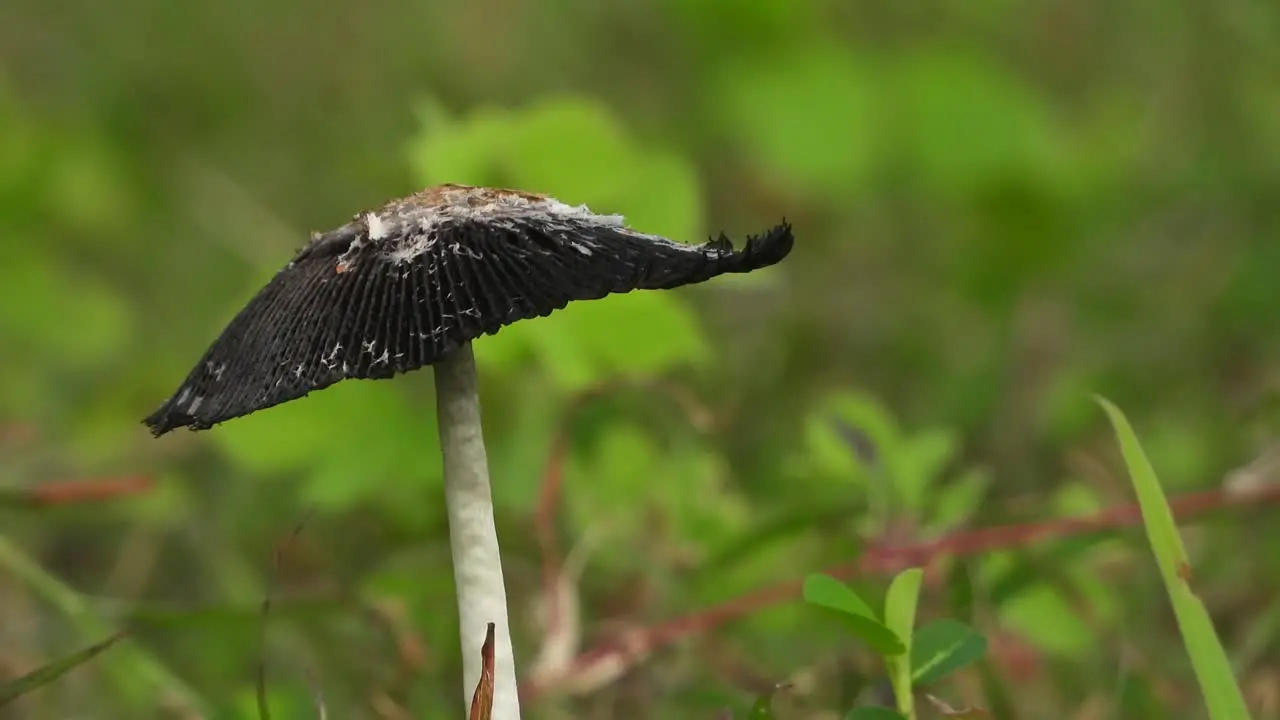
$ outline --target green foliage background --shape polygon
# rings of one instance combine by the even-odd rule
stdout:
[[[693,242],[723,229],[737,239],[787,216],[798,232],[794,256],[775,270],[680,291],[615,297],[521,324],[476,344],[521,666],[529,667],[542,635],[535,611],[541,579],[533,519],[544,467],[559,426],[573,431],[556,530],[562,547],[584,553],[579,623],[587,645],[849,559],[862,543],[928,539],[945,530],[1080,513],[1131,500],[1106,420],[1090,399],[1098,391],[1126,408],[1170,492],[1217,487],[1274,443],[1280,337],[1280,92],[1280,5],[1259,0],[1208,3],[795,0],[336,2],[10,0],[0,6],[0,479],[9,491],[59,479],[148,473],[158,485],[135,500],[42,510],[0,508],[0,677],[98,640],[89,630],[127,624],[135,638],[20,705],[11,717],[194,717],[251,718],[259,610],[275,547],[311,506],[319,511],[284,564],[268,646],[276,717],[314,717],[307,675],[314,675],[333,717],[460,717],[456,626],[428,372],[389,383],[351,383],[208,432],[152,440],[138,420],[167,395],[226,321],[308,236],[388,198],[443,181],[514,186],[627,216],[633,225]],[[992,638],[991,663],[952,693],[1029,717],[1075,717],[1093,707],[1124,717],[1199,717],[1201,705],[1150,555],[1136,532],[1101,542],[1067,541],[991,554],[971,562],[976,625]],[[785,718],[849,704],[854,675],[875,669],[870,657],[796,602],[778,605],[664,651],[623,679],[578,698],[555,695],[530,705],[530,717],[708,717],[782,678],[806,679],[774,702]],[[1258,507],[1200,523],[1185,534],[1199,585],[1260,718],[1277,691],[1280,554],[1272,511]],[[921,616],[946,613],[944,593],[926,581]],[[422,664],[404,674],[403,635],[421,638]],[[35,559],[55,583],[34,584],[13,558]],[[853,453],[844,426],[868,436],[875,458]],[[390,602],[405,611],[394,633],[374,610]]]

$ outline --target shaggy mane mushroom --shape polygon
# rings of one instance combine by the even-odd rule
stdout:
[[[701,282],[722,274],[749,272],[781,262],[793,248],[792,228],[785,221],[736,249],[724,234],[701,245],[688,245],[629,228],[620,215],[600,215],[541,194],[449,184],[433,187],[360,214],[334,230],[318,234],[248,302],[211,345],[169,399],[143,421],[156,437],[182,427],[197,431],[302,397],[346,379],[384,379],[427,366],[434,366],[446,498],[461,624],[465,702],[481,674],[474,650],[483,643],[488,622],[496,623],[494,718],[520,717],[503,579],[494,522],[471,341],[524,319],[545,316],[573,302],[644,289],[669,289]]]

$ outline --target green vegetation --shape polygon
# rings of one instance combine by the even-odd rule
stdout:
[[[0,710],[6,718],[259,718],[258,662],[271,718],[341,718],[461,718],[460,665],[430,373],[340,386],[204,433],[151,438],[141,423],[234,312],[308,237],[390,197],[442,181],[513,186],[626,216],[634,226],[696,242],[722,230],[736,239],[786,217],[796,227],[797,249],[781,267],[684,291],[611,297],[518,325],[475,344],[513,626],[528,718],[712,718],[725,709],[790,718],[867,708],[919,717],[1134,718],[1275,717],[1280,579],[1276,437],[1280,435],[1280,249],[1274,178],[1280,163],[1280,5],[1260,0],[1219,3],[902,3],[795,0],[574,3],[112,2],[16,0],[0,9],[0,688],[29,689],[124,631],[123,639]],[[1094,393],[1113,399],[1141,431],[1145,456],[1116,412],[1099,413]]]
[[[877,718],[917,718],[914,689],[936,683],[952,673],[980,659],[986,650],[986,639],[967,625],[954,619],[940,619],[929,622],[918,629],[914,628],[917,604],[924,570],[913,568],[899,573],[890,584],[886,598],[882,623],[854,592],[829,576],[813,575],[806,580],[803,597],[811,604],[826,608],[837,608],[847,618],[856,618],[859,622],[851,626],[855,634],[882,655],[896,703],[896,710],[876,705],[861,705],[851,710],[846,717],[850,720],[873,720]]]

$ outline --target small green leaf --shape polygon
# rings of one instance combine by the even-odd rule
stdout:
[[[845,716],[845,720],[905,720],[905,717],[897,711],[886,707],[878,706],[862,706],[852,710]]]
[[[28,673],[0,687],[0,706],[7,704],[26,694],[50,683],[76,667],[87,662],[106,650],[125,636],[126,632],[119,632],[98,643],[71,654]]]
[[[911,568],[901,572],[893,579],[887,593],[885,603],[885,625],[890,631],[894,632],[907,648],[911,648],[912,629],[914,624],[919,592],[923,576],[923,570],[919,568]]]
[[[879,623],[879,620],[872,609],[849,587],[829,575],[813,574],[806,578],[803,590],[805,600],[811,604],[866,618]]]
[[[906,652],[906,645],[879,620],[867,604],[849,587],[828,575],[816,574],[807,577],[804,583],[803,597],[810,604],[833,612],[843,621],[853,634],[881,655],[890,656],[902,655]]]
[[[748,720],[773,720],[774,716],[772,708],[772,700],[775,694],[780,690],[790,687],[790,683],[779,683],[772,689],[758,696],[748,716]]]
[[[987,647],[986,639],[966,624],[952,619],[939,619],[926,624],[916,631],[911,655],[912,679],[918,685],[928,685],[983,657]]]
[[[885,625],[901,639],[906,649],[905,657],[886,658],[886,663],[898,708],[903,714],[910,716],[914,708],[911,668],[909,659],[912,642],[912,633],[923,575],[923,569],[911,568],[900,572],[892,581],[885,598]]]

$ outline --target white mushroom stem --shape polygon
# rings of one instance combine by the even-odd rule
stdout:
[[[439,432],[443,459],[444,485],[460,622],[464,688],[464,704],[468,705],[482,672],[480,649],[484,645],[488,622],[495,623],[493,720],[520,720],[520,710],[502,567],[494,516],[486,452],[483,438],[476,367],[470,342],[434,364]]]

